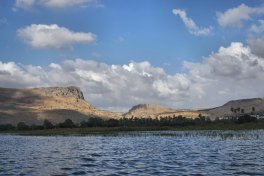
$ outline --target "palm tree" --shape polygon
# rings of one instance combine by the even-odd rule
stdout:
[[[237,110],[237,112],[240,112],[240,107],[238,107]]]

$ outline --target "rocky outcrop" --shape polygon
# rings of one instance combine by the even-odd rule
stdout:
[[[75,99],[80,99],[84,100],[84,97],[82,92],[79,87],[75,87],[71,86],[73,87],[53,87],[41,88],[37,88],[35,89],[40,89],[41,91],[39,92],[45,96],[55,96],[68,97],[66,96],[77,98]]]

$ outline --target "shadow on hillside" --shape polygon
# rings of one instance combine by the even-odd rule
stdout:
[[[0,124],[5,124],[9,123],[15,125],[19,122],[24,122],[29,125],[36,124],[43,124],[44,119],[48,119],[54,124],[63,122],[67,119],[71,119],[74,123],[78,123],[84,120],[87,120],[90,116],[82,113],[75,110],[61,109],[46,110],[35,112],[37,111],[32,111],[29,106],[40,104],[42,97],[35,93],[31,90],[27,90],[9,89],[0,88]]]
[[[79,111],[64,109],[57,109],[53,110],[47,110],[43,112],[44,117],[54,123],[59,123],[63,122],[67,119],[71,119],[74,123],[79,123],[84,120],[87,121],[87,119],[91,117],[91,115],[87,115],[79,112]]]
[[[37,102],[40,98],[40,96],[36,94],[29,90],[23,90],[13,89],[1,88],[0,91],[0,124],[5,124],[9,123],[15,125],[19,122],[23,122],[31,124],[38,123],[37,116],[37,114],[29,110],[28,106],[32,105],[37,103]]]

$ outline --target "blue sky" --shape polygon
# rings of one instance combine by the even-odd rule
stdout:
[[[4,65],[13,62],[20,68],[30,74],[27,67],[41,67],[47,72],[51,63],[62,66],[66,61],[78,58],[84,61],[94,61],[98,63],[103,63],[109,66],[114,65],[124,67],[134,63],[134,67],[148,61],[152,69],[163,69],[165,76],[166,85],[172,90],[177,88],[169,82],[169,77],[186,76],[193,86],[198,81],[190,76],[197,68],[189,68],[191,64],[205,65],[211,62],[210,58],[214,57],[221,47],[230,48],[232,42],[237,42],[243,45],[242,47],[250,47],[250,54],[262,58],[262,54],[260,50],[262,42],[256,39],[261,38],[263,31],[260,24],[263,17],[263,0],[241,1],[242,0],[232,1],[228,0],[216,1],[203,0],[199,1],[167,0],[126,0],[88,0],[65,0],[60,4],[55,0],[1,0],[0,5],[0,60]],[[54,37],[55,43],[61,47],[54,47],[50,41],[39,41],[37,28],[51,27],[52,26],[59,30],[68,30],[67,37],[81,32],[85,39],[78,37],[65,39]],[[196,100],[198,96],[190,94],[182,96],[177,95],[175,99],[167,100],[161,91],[167,89],[161,86],[157,91],[159,95],[154,99],[146,97],[146,103],[151,101],[168,105],[187,107],[198,107],[198,104],[182,101],[186,96]],[[48,83],[42,80],[38,83],[18,84],[2,81],[1,86],[8,87],[58,86],[71,84],[73,82],[63,83],[56,82]],[[104,103],[96,99],[99,95],[112,96],[116,95],[112,89],[112,94],[103,92],[91,95],[87,93],[87,97],[93,100],[100,107],[111,109],[113,102]],[[245,91],[241,91],[238,95],[234,96],[227,95],[213,104],[219,104],[231,98],[258,96],[263,96],[262,92],[250,95]],[[134,96],[135,100],[131,100],[123,107],[118,109],[126,108],[135,103],[145,103],[144,99],[139,99],[133,93],[129,96]],[[148,69],[138,66],[144,74]],[[205,102],[202,106],[208,106],[212,102]],[[186,18],[187,26],[183,19],[184,13]],[[152,82],[150,86],[155,88],[156,84]],[[257,27],[254,33],[252,25]],[[32,30],[37,33],[32,36]],[[98,83],[98,80],[89,80]],[[88,79],[85,85],[90,84]],[[32,41],[40,43],[31,44]],[[120,96],[114,101],[119,101]],[[168,93],[174,95],[173,91]],[[230,14],[226,13],[230,9]],[[117,107],[122,105],[117,103]],[[207,31],[201,34],[203,30]]]
[[[222,45],[226,46],[232,41],[240,41],[245,42],[246,38],[246,31],[234,29],[222,29],[217,23],[216,11],[223,12],[228,8],[237,6],[244,3],[250,6],[258,6],[262,1],[200,1],[167,1],[151,0],[141,1],[137,0],[129,1],[115,0],[113,1],[100,1],[103,7],[91,6],[84,8],[77,7],[61,9],[52,9],[44,7],[35,7],[27,10],[19,9],[15,12],[11,9],[14,7],[15,1],[1,1],[0,17],[6,19],[6,23],[1,25],[1,38],[0,57],[5,61],[14,61],[26,64],[41,65],[46,65],[52,62],[59,62],[63,59],[77,57],[87,59],[91,59],[112,64],[125,64],[131,60],[136,61],[141,61],[148,60],[153,64],[157,66],[168,66],[164,68],[170,73],[174,73],[180,69],[182,60],[199,61],[205,56],[216,50]],[[27,26],[32,24],[57,24],[73,31],[90,32],[95,33],[98,37],[97,41],[91,44],[79,44],[74,46],[74,49],[68,50],[36,49],[26,45],[17,37],[16,33],[17,29]],[[214,28],[212,34],[208,36],[196,36],[190,35],[180,19],[171,13],[174,8],[185,9],[190,17],[199,25],[204,27],[211,26]]]

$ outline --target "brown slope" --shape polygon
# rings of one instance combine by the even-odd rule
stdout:
[[[264,114],[264,99],[262,98],[251,98],[253,99],[248,99],[232,100],[221,106],[209,109],[197,110],[184,110],[168,108],[163,106],[150,104],[143,104],[137,105],[131,108],[128,112],[124,114],[124,117],[128,117],[129,118],[133,116],[134,117],[145,118],[149,117],[153,118],[160,117],[176,117],[180,115],[186,117],[191,118],[195,118],[199,116],[200,113],[202,116],[211,117],[209,118],[214,119],[217,117],[225,117],[236,116],[240,114],[242,114],[242,108],[245,114],[246,113],[252,113],[252,109],[254,106],[255,112],[255,113]],[[236,112],[237,113],[231,112],[231,108],[240,110]]]
[[[99,110],[85,100],[82,92],[79,88],[75,87],[45,87],[47,88],[18,89],[0,88],[0,124],[10,123],[14,125],[22,121],[28,124],[41,124],[45,118],[54,123],[64,122],[63,121],[68,118],[72,119],[75,123],[79,123],[80,121],[85,120],[92,116],[96,116],[104,118],[119,118],[122,116],[120,114],[106,111]]]
[[[253,98],[251,99],[247,99],[233,100],[219,107],[214,108],[206,110],[200,110],[209,114],[212,119],[214,119],[217,117],[234,116],[242,113],[241,111],[242,108],[244,111],[244,113],[251,113],[252,111],[252,107],[256,108],[255,109],[255,113],[263,113],[264,111],[264,99],[262,98]],[[232,112],[231,109],[231,108],[236,109],[240,109],[240,111],[237,111],[237,113]]]
[[[128,112],[124,114],[124,117],[129,118],[134,117],[145,118],[149,117],[154,118],[158,116],[158,114],[166,112],[170,112],[175,111],[172,109],[161,105],[153,104],[138,104],[140,105],[133,106]]]
[[[182,116],[190,118],[194,118],[198,117],[200,113],[204,116],[208,116],[208,114],[204,112],[200,112],[196,110],[182,110],[169,108],[161,105],[153,104],[140,104],[131,108],[128,112],[124,114],[124,117],[128,118],[135,117],[142,118],[146,118],[151,117],[149,118],[172,117],[176,117],[181,115]]]

